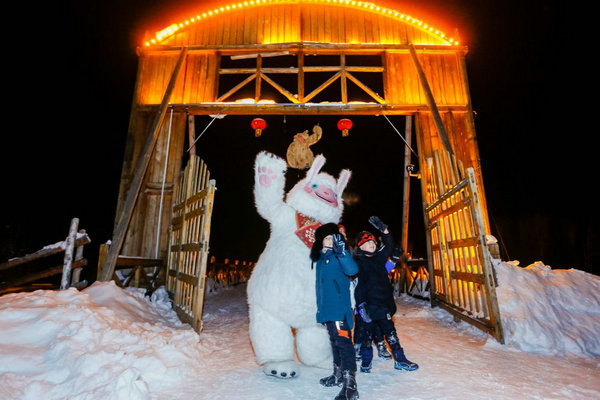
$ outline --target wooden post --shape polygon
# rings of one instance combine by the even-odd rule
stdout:
[[[481,209],[480,197],[479,197],[475,173],[473,168],[468,168],[467,171],[470,190],[472,195],[473,205],[473,209],[475,216],[475,223],[477,227],[477,233],[479,237],[479,251],[482,257],[484,269],[484,281],[488,294],[487,298],[488,302],[488,308],[491,322],[494,328],[494,335],[500,344],[504,344],[504,335],[495,288],[496,284],[493,274],[493,267],[488,249],[486,244],[485,231]]]
[[[63,270],[61,280],[60,290],[65,290],[69,287],[69,283],[71,274],[71,269],[73,261],[73,255],[79,220],[78,218],[72,218],[69,233],[65,243],[65,254],[63,264]]]
[[[258,103],[260,99],[261,95],[261,76],[262,60],[262,56],[259,54],[257,57],[256,75],[255,88],[255,103]]]
[[[348,103],[347,89],[346,62],[345,53],[342,52],[340,55],[340,63],[341,75],[340,79],[341,87],[341,93],[342,103]]]
[[[113,236],[113,241],[108,253],[105,265],[104,264],[101,279],[103,281],[109,281],[113,275],[117,259],[123,244],[126,232],[132,217],[135,204],[141,188],[144,176],[149,164],[151,156],[159,135],[161,126],[165,116],[168,105],[183,63],[187,54],[187,47],[183,47],[178,60],[171,77],[158,112],[153,123],[151,131],[146,141],[144,148],[140,154],[133,178],[128,191],[126,199]]]
[[[300,103],[304,103],[304,90],[305,86],[304,65],[304,53],[299,51],[298,56],[298,99]]]
[[[401,245],[405,252],[407,251],[408,243],[409,211],[410,189],[410,172],[408,169],[411,159],[412,124],[412,116],[405,116],[405,140],[406,142],[404,156],[404,171],[403,194],[402,225],[403,226],[402,230]],[[401,262],[397,286],[398,293],[404,293],[406,290],[406,275],[408,271],[408,267],[405,262]]]
[[[81,270],[83,269],[79,268],[78,268],[73,270],[71,282],[71,286],[72,286],[80,281]],[[74,261],[76,262],[82,259],[83,259],[83,249],[84,249],[83,245],[80,245],[76,247],[75,252],[75,257]],[[85,234],[86,230],[82,229],[78,231],[81,234]]]
[[[403,226],[401,242],[402,247],[406,252],[408,244],[409,207],[410,191],[410,172],[408,169],[411,159],[411,151],[410,151],[412,136],[412,116],[406,116],[405,125],[405,139],[406,143],[404,155],[404,176],[403,199],[403,211],[402,222]]]
[[[452,148],[436,104],[430,87],[424,72],[417,56],[413,45],[409,43],[409,50],[413,61],[417,70],[420,82],[423,87],[428,105],[431,110],[437,132],[446,150],[451,154],[453,154]]]
[[[188,118],[188,138],[190,147],[189,151],[190,155],[195,155],[196,153],[195,136],[195,116],[193,115],[189,115]]]

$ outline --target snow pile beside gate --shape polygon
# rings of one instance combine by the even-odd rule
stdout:
[[[517,262],[503,262],[493,260],[498,280],[497,294],[506,343],[527,352],[548,354],[563,356],[570,353],[581,356],[600,356],[600,277],[575,269],[552,269],[541,262],[537,262],[525,268],[519,267]]]
[[[0,300],[0,398],[13,399],[113,399],[141,400],[149,399],[152,392],[180,384],[183,379],[193,379],[203,365],[203,349],[198,345],[199,337],[188,325],[180,323],[170,306],[165,290],[158,290],[150,300],[135,290],[124,290],[111,283],[95,283],[83,292],[72,289],[64,291],[41,291],[5,295]]]

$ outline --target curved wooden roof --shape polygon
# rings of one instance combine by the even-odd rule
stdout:
[[[147,47],[160,46],[254,46],[263,44],[312,42],[325,43],[396,45],[412,44],[417,45],[452,46],[459,43],[426,23],[398,11],[367,2],[347,0],[247,0],[228,4],[201,12],[187,20],[176,23],[156,33],[155,37],[145,43]]]

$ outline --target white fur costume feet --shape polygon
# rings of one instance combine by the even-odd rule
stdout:
[[[309,255],[314,237],[314,230],[322,223],[339,222],[343,211],[342,194],[352,173],[343,169],[338,180],[327,174],[319,172],[326,160],[322,155],[316,157],[305,178],[297,183],[289,192],[284,202],[285,173],[288,166],[284,160],[268,152],[262,152],[257,155],[255,163],[255,184],[254,191],[256,207],[260,215],[270,223],[271,233],[265,248],[258,260],[248,284],[248,297],[250,324],[250,335],[257,362],[262,365],[264,373],[282,378],[292,378],[299,374],[294,358],[295,353],[304,365],[331,369],[332,361],[331,347],[326,329],[316,322],[315,274]]]

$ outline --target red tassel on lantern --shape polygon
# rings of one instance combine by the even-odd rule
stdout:
[[[353,125],[352,121],[349,119],[340,119],[337,124],[338,129],[342,131],[342,136],[344,137],[348,136],[349,132],[348,134],[349,129],[351,129]]]
[[[267,125],[265,120],[261,118],[256,118],[251,121],[251,126],[255,131],[255,137],[260,137],[263,129],[265,129]]]

